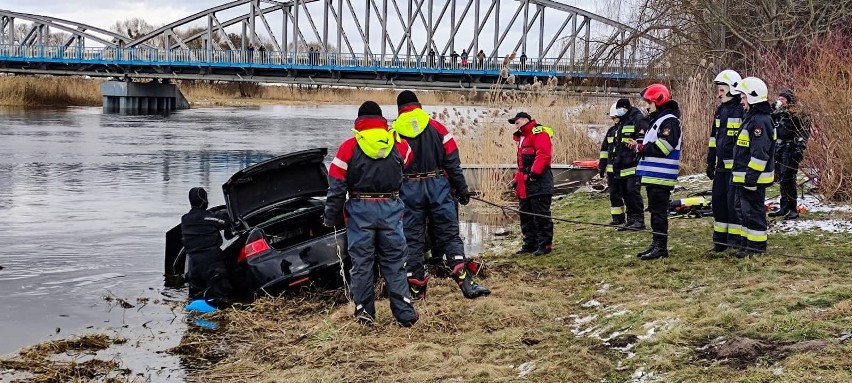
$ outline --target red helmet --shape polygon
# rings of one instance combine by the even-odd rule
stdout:
[[[671,100],[670,92],[666,86],[662,84],[652,84],[644,89],[640,94],[643,99],[649,102],[653,103],[658,107],[662,105]]]

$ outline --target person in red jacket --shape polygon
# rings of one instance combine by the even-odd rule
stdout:
[[[324,224],[329,227],[346,227],[348,250],[352,265],[350,270],[352,295],[356,305],[355,316],[358,321],[368,325],[374,323],[375,313],[374,272],[377,263],[387,287],[392,314],[403,328],[412,326],[419,318],[413,306],[404,268],[406,245],[403,223],[404,204],[399,194],[403,181],[403,169],[410,164],[412,158],[410,146],[394,132],[389,130],[387,120],[383,117],[379,105],[369,100],[360,106],[354,126],[355,135],[341,144],[329,168],[329,186],[324,215]]]
[[[553,222],[551,218],[551,206],[554,182],[551,169],[552,151],[552,145],[551,138],[554,132],[551,128],[538,124],[527,112],[519,112],[514,118],[507,120],[516,126],[517,130],[514,134],[514,138],[518,143],[517,160],[518,168],[513,179],[517,196],[520,202],[519,206],[522,232],[524,238],[522,247],[516,254],[532,253],[536,255],[543,255],[552,252]]]

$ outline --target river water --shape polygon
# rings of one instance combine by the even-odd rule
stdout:
[[[339,143],[351,135],[351,124],[357,114],[357,106],[267,106],[257,107],[191,109],[164,116],[127,116],[103,114],[101,108],[25,109],[0,109],[0,267],[0,356],[7,355],[26,345],[88,332],[114,332],[130,341],[111,353],[119,355],[123,364],[150,381],[178,381],[185,375],[177,358],[161,351],[178,344],[184,328],[184,315],[178,304],[186,298],[186,291],[162,288],[164,233],[188,210],[187,191],[193,186],[204,186],[210,193],[211,206],[224,203],[220,185],[239,169],[280,154],[316,147],[328,147],[331,156]],[[465,224],[469,251],[476,252],[482,234]],[[111,297],[125,300],[134,307],[122,307]],[[395,110],[387,105],[386,114]]]

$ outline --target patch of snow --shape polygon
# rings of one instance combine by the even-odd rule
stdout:
[[[811,194],[807,194],[797,200],[798,206],[805,208],[809,212],[852,212],[852,206],[848,205],[838,205],[823,203],[818,197]],[[780,201],[780,197],[765,201],[768,204],[773,204],[777,206]]]
[[[592,299],[582,304],[581,307],[588,308],[601,306],[601,303],[598,301],[594,299]]]
[[[612,285],[604,283],[606,284],[602,284],[600,288],[597,291],[600,293],[604,293],[608,291],[611,287],[611,286]]]
[[[518,378],[523,378],[534,370],[535,366],[535,362],[525,362],[518,367],[519,372],[518,373]]]
[[[619,310],[619,311],[612,313],[606,315],[605,318],[610,318],[618,316],[622,316],[627,314],[631,312],[628,310]]]
[[[596,315],[590,315],[585,317],[579,318],[579,317],[574,320],[574,324],[579,325],[581,325],[589,323],[594,320],[599,316]]]
[[[779,376],[783,375],[784,371],[784,367],[776,365],[769,368],[769,371],[775,376]]]
[[[644,369],[644,367],[640,367],[635,371],[631,377],[631,383],[646,383],[654,381],[654,373],[649,371],[647,373]]]
[[[786,234],[797,234],[805,231],[816,230],[820,230],[832,233],[852,233],[852,222],[847,220],[830,219],[826,220],[799,220],[781,221],[774,224],[771,228],[770,232],[774,232]]]
[[[678,177],[678,183],[688,183],[690,184],[698,182],[708,182],[710,181],[705,174],[701,173],[703,174],[697,174],[682,176]]]

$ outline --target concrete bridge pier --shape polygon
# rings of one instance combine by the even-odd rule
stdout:
[[[178,109],[189,109],[189,103],[175,84],[153,83],[139,83],[119,81],[107,81],[101,84],[101,91],[103,98],[103,109],[105,113],[134,114],[157,114],[168,113]]]

